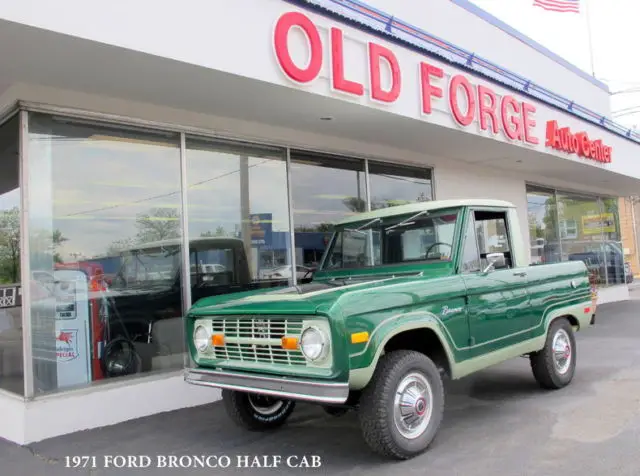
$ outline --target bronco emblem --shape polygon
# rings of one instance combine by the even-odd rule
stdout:
[[[256,319],[254,322],[254,337],[256,338],[269,339],[269,326],[267,321],[263,319]]]
[[[462,307],[450,308],[447,306],[443,306],[442,310],[441,312],[442,316],[446,316],[450,314],[459,313],[463,311],[463,309]]]

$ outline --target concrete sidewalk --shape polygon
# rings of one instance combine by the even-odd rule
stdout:
[[[515,359],[470,377],[447,384],[445,419],[439,435],[427,453],[407,462],[388,462],[372,454],[361,439],[356,416],[352,413],[339,418],[327,416],[320,408],[300,404],[288,424],[277,432],[265,434],[245,432],[229,422],[220,403],[163,414],[44,441],[25,448],[0,441],[0,476],[77,475],[103,475],[298,474],[302,473],[385,476],[393,472],[430,476],[453,475],[477,476],[491,474],[520,475],[638,475],[640,466],[640,346],[640,302],[630,301],[599,306],[597,326],[578,334],[578,370],[572,385],[561,391],[543,392],[534,382],[527,359]],[[183,457],[198,455],[229,456],[230,468],[157,468],[157,455]],[[148,455],[154,464],[148,469],[105,468],[105,456]],[[65,456],[95,456],[96,468],[65,469]],[[302,457],[320,456],[321,468],[295,468],[286,464],[286,457],[296,455],[298,464]],[[238,467],[238,456],[250,457],[241,461],[249,463],[258,455],[261,467]],[[274,461],[263,455],[279,455],[283,460],[277,469],[263,466]],[[640,299],[640,289],[632,293]]]

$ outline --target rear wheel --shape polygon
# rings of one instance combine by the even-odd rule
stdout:
[[[261,395],[228,390],[222,390],[222,397],[225,408],[230,417],[236,424],[252,431],[263,431],[276,428],[284,424],[295,408],[295,402],[291,400],[287,400]]]
[[[559,389],[568,385],[572,380],[575,372],[576,362],[576,344],[573,329],[569,321],[565,318],[561,318],[554,321],[549,328],[544,349],[530,355],[530,359],[533,375],[540,386],[546,389]]]
[[[438,369],[431,359],[419,352],[403,350],[398,350],[385,355],[380,360],[371,381],[364,390],[360,399],[359,416],[363,436],[367,444],[379,454],[397,459],[408,459],[426,450],[435,437],[443,417],[444,405],[444,393],[442,380]]]

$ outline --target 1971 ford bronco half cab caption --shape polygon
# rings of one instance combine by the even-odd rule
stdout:
[[[366,212],[339,223],[312,282],[291,287],[252,291],[205,298],[192,305],[186,320],[188,346],[194,365],[185,371],[185,380],[192,384],[221,388],[226,409],[235,422],[254,431],[276,428],[290,416],[297,401],[317,402],[335,416],[353,407],[357,411],[364,440],[375,451],[391,458],[406,459],[425,451],[435,436],[442,421],[444,406],[443,377],[457,379],[515,357],[528,356],[534,378],[545,389],[559,389],[571,383],[576,367],[576,344],[573,333],[594,323],[595,307],[585,263],[576,261],[529,266],[515,207],[511,203],[487,199],[421,202]]]

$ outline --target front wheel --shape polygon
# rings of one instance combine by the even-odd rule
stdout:
[[[371,381],[364,390],[360,399],[359,418],[364,439],[372,449],[383,456],[398,459],[408,459],[426,450],[434,438],[442,421],[444,409],[444,390],[440,373],[433,361],[423,354],[415,351],[399,350],[385,355],[381,358]]]
[[[233,421],[240,426],[252,431],[263,431],[276,428],[284,424],[295,408],[295,402],[291,400],[278,399],[273,397],[229,390],[222,390],[222,397],[225,408],[228,414]]]
[[[563,317],[553,322],[549,328],[544,348],[536,353],[531,354],[530,359],[531,366],[534,377],[541,387],[547,389],[559,389],[568,385],[572,380],[575,372],[576,362],[576,344],[573,329],[569,321]]]

